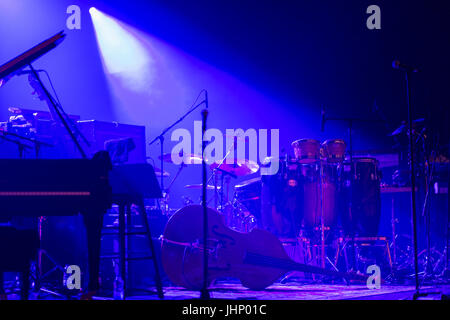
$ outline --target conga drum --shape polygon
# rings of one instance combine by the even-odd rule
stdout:
[[[348,182],[347,192],[350,192],[351,186],[351,194],[352,206],[351,210],[343,210],[343,226],[346,233],[361,236],[365,236],[369,237],[378,235],[381,212],[381,194],[380,190],[381,174],[378,162],[375,158],[353,158],[353,177]]]
[[[345,142],[341,139],[331,139],[323,142],[321,146],[321,154],[323,159],[329,164],[338,164],[343,162],[345,155],[346,146]]]
[[[321,146],[319,141],[312,139],[300,139],[293,142],[292,145],[296,159],[299,163],[304,164],[308,164],[318,162],[320,159],[320,150]]]
[[[323,219],[324,226],[332,228],[337,225],[338,217],[338,212],[339,190],[340,192],[339,183],[340,167],[332,165],[328,165],[325,163],[321,163],[322,169],[321,169],[319,165],[314,166],[308,165],[303,165],[302,170],[302,185],[303,193],[302,195],[303,227],[308,230],[319,228],[322,223],[321,196],[322,196],[321,192],[323,187]],[[321,170],[322,170],[322,186],[320,174]]]

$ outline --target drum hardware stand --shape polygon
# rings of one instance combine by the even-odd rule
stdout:
[[[446,243],[444,251],[442,256],[445,260],[445,266],[441,276],[444,279],[450,279],[450,268],[448,263],[449,259],[449,252],[448,252],[450,233],[450,190],[447,190],[448,206],[447,222],[446,235]],[[448,171],[449,177],[448,185],[450,188],[450,165],[449,168],[449,173]]]
[[[321,248],[321,264],[322,268],[325,268],[325,232],[324,211],[324,170],[323,165],[324,164],[320,163],[320,189],[321,195],[320,199],[321,207],[321,217],[320,221],[321,225],[320,224]]]
[[[430,213],[431,215],[430,208],[430,193],[431,189],[430,186],[433,180],[433,166],[431,163],[431,167],[426,159],[426,164],[425,168],[427,168],[429,172],[427,172],[425,184],[426,189],[425,190],[425,197],[423,206],[422,211],[422,215],[425,219],[426,231],[426,256],[424,268],[423,281],[426,281],[426,279],[433,276],[433,270],[431,262],[431,238],[430,234],[431,228]]]
[[[428,279],[438,276],[441,276],[436,274],[438,268],[442,261],[445,257],[448,243],[447,242],[443,252],[441,253],[436,250],[439,256],[439,258],[433,268],[431,260],[431,230],[430,193],[432,189],[432,185],[434,178],[434,164],[427,160],[433,158],[436,154],[435,150],[432,150],[428,158],[425,145],[425,137],[422,135],[420,133],[418,139],[422,138],[423,142],[423,149],[425,156],[425,167],[428,171],[426,177],[425,185],[426,187],[425,192],[426,190],[425,198],[422,210],[422,217],[425,217],[426,233],[426,240],[427,244],[426,249],[426,255],[423,278],[423,283]],[[444,269],[443,274],[446,268],[447,264],[446,262]],[[439,144],[437,140],[435,147]],[[446,232],[448,232],[448,228]]]
[[[337,121],[346,122],[347,124],[349,143],[349,150],[350,170],[349,207],[349,216],[353,221],[352,217],[353,201],[353,186],[354,176],[353,153],[353,126],[355,122],[359,122],[378,123],[380,122],[385,123],[385,120],[381,119],[375,119],[344,117],[326,117],[324,111],[322,111],[322,131],[324,130],[324,126],[327,121]],[[355,226],[352,225],[352,229],[351,234],[353,244],[352,247],[352,261],[353,265],[356,265],[356,260],[355,239],[355,233],[354,235]]]
[[[355,266],[356,272],[359,269],[360,272],[365,273],[365,270],[360,270],[361,264],[361,258],[365,258],[361,253],[361,249],[365,246],[369,246],[372,248],[384,248],[384,253],[383,258],[389,265],[390,272],[387,277],[393,277],[394,267],[388,238],[383,236],[367,237],[356,237],[354,238],[342,236],[338,241],[338,251],[336,255],[335,262],[337,264],[342,251],[348,270],[348,264],[347,247],[355,248],[357,260]]]
[[[320,260],[321,266],[322,268],[326,268],[326,264],[328,263],[335,271],[340,272],[340,271],[337,267],[336,263],[333,263],[333,262],[329,257],[325,250],[326,248],[331,246],[331,244],[326,245],[326,238],[325,233],[326,231],[330,231],[330,228],[325,226],[322,222],[321,223],[320,227],[318,228],[320,232],[320,245],[317,246],[320,248]],[[325,220],[321,216],[321,221]],[[348,283],[346,279],[343,280],[347,283]],[[315,246],[314,244],[313,247]]]
[[[177,171],[176,175],[174,177],[167,188],[163,192],[163,200],[164,207],[162,210],[163,214],[167,214],[169,211],[169,206],[168,201],[169,203],[169,198],[170,190],[172,186],[182,171],[187,165],[183,162]],[[164,175],[163,171],[162,173],[161,171],[161,176]]]
[[[330,264],[335,271],[339,272],[338,268],[333,263],[325,252],[325,248],[326,246],[325,242],[326,240],[325,233],[327,228],[325,225],[325,219],[324,214],[325,216],[324,199],[325,195],[324,186],[324,170],[323,166],[324,166],[321,162],[320,165],[320,189],[321,195],[320,199],[321,207],[320,232],[321,248],[321,268],[325,268],[327,262]]]
[[[229,149],[216,168],[214,168],[212,173],[208,179],[207,184],[210,183],[211,179],[214,178],[215,194],[215,207],[217,210],[218,206],[217,199],[220,191],[220,212],[223,212],[224,205],[223,200],[224,176],[226,175],[233,178],[237,178],[237,176],[220,168],[222,165],[224,163],[234,147],[235,143],[234,144],[234,140]],[[219,191],[217,187],[217,172],[221,172],[221,190]],[[227,194],[227,200],[228,202],[228,197],[229,195]],[[226,183],[228,183],[228,187],[229,187],[229,182]],[[228,194],[228,189],[227,187],[227,192]]]
[[[219,168],[215,168],[221,173],[220,177],[220,181],[221,185],[220,189],[216,192],[220,194],[220,200],[219,204],[220,208],[219,212],[223,212],[225,204],[227,204],[229,199],[229,190],[230,178],[232,177],[236,178],[236,176],[230,173]],[[227,186],[227,193],[225,198],[224,196],[224,187],[225,183]],[[217,177],[215,180],[215,189],[217,190]],[[214,173],[217,174],[217,172]]]

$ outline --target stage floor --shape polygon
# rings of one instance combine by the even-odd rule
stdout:
[[[411,300],[415,291],[415,286],[386,285],[382,285],[380,289],[369,289],[364,285],[324,284],[305,284],[290,282],[286,284],[277,283],[264,290],[256,291],[249,290],[238,283],[228,282],[226,283],[218,283],[210,289],[211,298],[220,299],[247,300]],[[164,287],[165,300],[197,299],[200,292],[187,290],[179,287]],[[439,292],[443,294],[450,292],[450,285],[441,285],[437,286],[429,286],[421,288],[421,292]],[[156,295],[134,295],[127,298],[131,300],[152,299],[157,299]],[[430,295],[431,299],[440,298]]]
[[[226,280],[228,281],[219,282],[210,288],[210,292],[211,298],[218,299],[243,300],[412,300],[415,290],[415,286],[405,285],[381,285],[381,289],[369,289],[364,285],[327,284],[309,283],[303,283],[291,281],[285,284],[277,283],[264,290],[256,291],[250,290],[244,287],[236,280]],[[199,298],[199,292],[189,290],[179,287],[165,286],[164,289],[165,300],[190,300]],[[421,294],[427,292],[431,294],[425,299],[436,300],[440,300],[442,295],[450,296],[450,284],[441,285],[423,286],[420,290]],[[157,295],[152,293],[152,287],[148,290],[135,290],[126,298],[129,300],[158,300]],[[41,292],[39,295],[34,292],[30,292],[30,300],[65,300],[65,297],[59,297]],[[93,300],[113,300],[109,294],[101,294],[99,296],[95,296]],[[18,300],[19,296],[16,289],[14,294],[8,294],[8,300]]]

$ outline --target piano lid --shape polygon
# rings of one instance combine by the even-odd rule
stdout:
[[[44,41],[40,43],[23,53],[19,55],[11,60],[0,66],[0,79],[4,78],[8,76],[18,70],[28,65],[48,52],[55,48],[64,40],[65,36],[64,31],[62,31]]]

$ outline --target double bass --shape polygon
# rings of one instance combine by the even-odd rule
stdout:
[[[233,230],[226,226],[221,215],[215,210],[208,208],[208,237],[207,241],[208,263],[208,285],[215,279],[225,277],[239,278],[243,286],[253,290],[261,290],[269,286],[289,271],[297,271],[327,275],[348,280],[357,280],[366,281],[367,277],[363,275],[353,274],[334,271],[314,266],[298,263],[289,258],[282,244],[275,235],[265,230],[255,229],[248,233],[244,233]],[[176,285],[193,290],[201,290],[203,283],[203,215],[203,209],[201,205],[189,205],[177,211],[169,220],[164,231],[162,240],[162,263],[165,271],[171,281]]]

